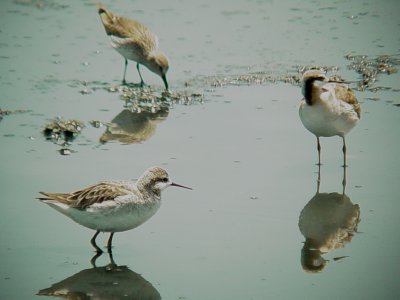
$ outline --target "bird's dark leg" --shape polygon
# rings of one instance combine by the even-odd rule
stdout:
[[[126,59],[125,58],[125,63],[124,72],[122,84],[125,85],[126,85],[126,78],[125,80],[128,63],[128,60]]]
[[[318,158],[318,165],[321,166],[321,147],[319,138],[317,135],[317,142]]]
[[[344,136],[342,137],[343,141],[343,149],[342,147],[344,158],[344,162],[343,167],[345,168],[347,167],[346,160],[346,153],[347,149],[345,141],[345,137]]]
[[[141,80],[140,85],[142,88],[144,86],[144,82],[140,71],[139,64],[138,62],[137,64],[137,69]]]
[[[342,183],[343,189],[343,194],[342,192],[343,196],[345,194],[345,190],[347,182],[346,173],[346,166],[344,166],[343,177]]]
[[[103,253],[103,252],[100,247],[98,247],[96,243],[96,239],[98,235],[100,232],[98,229],[92,238],[91,241],[92,246],[95,248],[97,253],[99,254]]]
[[[112,271],[118,268],[118,267],[113,258],[113,256],[112,252],[107,253],[109,254],[110,263],[106,266],[106,270],[108,271]]]
[[[321,181],[321,166],[319,163],[318,168],[318,172],[317,187],[317,194],[319,194],[320,187]]]
[[[112,252],[107,253],[109,254],[110,264],[110,265],[115,266],[117,266],[113,258],[113,256]]]
[[[112,241],[114,233],[113,231],[110,235],[110,236],[107,243],[107,247],[108,253],[112,253]]]
[[[93,268],[94,268],[98,267],[96,265],[96,261],[103,253],[96,252],[96,254],[91,258],[90,262]]]

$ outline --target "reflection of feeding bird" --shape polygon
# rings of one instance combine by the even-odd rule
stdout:
[[[128,63],[128,59],[137,62],[137,68],[141,81],[141,86],[145,85],[138,65],[142,64],[150,70],[161,77],[164,83],[166,91],[168,89],[168,84],[166,76],[169,66],[168,59],[165,54],[158,50],[158,37],[153,33],[144,25],[137,21],[114,15],[114,14],[102,6],[98,6],[98,12],[106,32],[110,36],[113,48],[125,58],[125,64],[123,80],[123,84],[126,84],[125,76]]]
[[[104,181],[84,189],[70,193],[53,193],[41,192],[45,197],[38,198],[58,211],[67,216],[79,224],[97,231],[90,242],[99,254],[103,251],[95,243],[97,235],[101,232],[111,232],[107,245],[108,252],[111,252],[113,233],[132,229],[142,224],[155,214],[159,208],[161,203],[161,191],[169,186],[173,186],[189,188],[172,182],[167,172],[163,169],[159,167],[152,167],[145,171],[136,183],[131,181]]]
[[[350,242],[355,232],[357,232],[357,228],[360,221],[360,208],[358,204],[353,204],[350,199],[345,193],[343,188],[343,193],[320,193],[319,190],[319,181],[317,192],[311,200],[306,205],[301,212],[299,218],[299,228],[305,239],[304,245],[302,251],[302,264],[304,269],[311,272],[321,272],[327,262],[322,256],[323,254],[343,247],[346,243]],[[345,185],[345,175],[343,182]]]
[[[328,79],[322,71],[316,70],[308,70],[303,74],[302,81],[302,91],[304,98],[301,102],[299,112],[300,118],[304,126],[317,137],[318,160],[318,164],[321,164],[320,155],[321,149],[319,137],[329,137],[337,135],[343,138],[344,167],[346,165],[346,150],[345,135],[357,124],[360,119],[361,108],[352,90],[345,84],[341,82]]]
[[[40,290],[36,295],[41,295],[57,297],[68,299],[143,299],[156,300],[161,299],[161,296],[154,286],[140,275],[132,271],[126,266],[109,265],[102,267],[95,267],[83,270],[59,282],[53,284],[51,287]]]
[[[100,138],[100,142],[105,143],[109,141],[116,140],[125,144],[131,144],[140,143],[149,139],[155,132],[158,124],[166,119],[168,115],[168,109],[164,109],[154,113],[146,111],[139,112],[133,112],[129,110],[125,109],[112,120],[110,124],[107,124],[107,129]]]

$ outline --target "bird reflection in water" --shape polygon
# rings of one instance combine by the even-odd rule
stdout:
[[[158,124],[163,121],[168,117],[169,111],[168,107],[161,107],[154,111],[143,109],[136,111],[132,111],[128,109],[125,109],[118,114],[107,126],[106,130],[100,138],[100,143],[105,143],[111,141],[116,140],[124,144],[131,144],[140,143],[147,140],[154,135]]]
[[[162,299],[159,293],[151,283],[146,280],[140,275],[132,271],[126,266],[117,266],[113,259],[112,254],[109,254],[110,262],[108,265],[101,267],[96,267],[96,260],[100,255],[96,254],[91,261],[93,267],[88,269],[83,270],[59,282],[53,284],[51,287],[40,290],[36,295],[41,295],[57,297],[74,300],[77,299],[145,299],[151,300]]]
[[[346,180],[346,168],[344,168],[343,179],[343,189],[342,193],[332,192],[334,193],[320,193],[320,187],[321,179],[319,166],[318,175],[317,192],[313,198],[308,202],[301,212],[299,218],[299,227],[300,231],[305,238],[304,245],[301,252],[301,260],[302,266],[305,271],[315,273],[323,270],[328,260],[324,259],[323,255],[336,249],[344,247],[346,243],[350,242],[357,231],[357,227],[360,221],[360,208],[358,204],[353,204],[350,198],[345,194]],[[341,259],[345,257],[338,257],[333,260]]]

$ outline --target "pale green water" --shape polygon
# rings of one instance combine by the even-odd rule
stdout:
[[[132,123],[149,130],[148,137],[139,144],[124,145],[117,141],[100,144],[99,139],[107,128],[94,128],[88,123],[93,120],[109,122],[124,110],[124,104],[118,94],[101,89],[82,95],[81,90],[120,84],[124,60],[110,47],[92,1],[37,1],[33,4],[43,4],[43,8],[19,3],[28,1],[3,1],[0,5],[0,109],[26,109],[30,112],[5,116],[0,123],[0,188],[2,192],[0,216],[0,299],[34,299],[39,291],[74,275],[81,284],[81,292],[117,295],[112,299],[124,299],[138,290],[142,297],[169,299],[397,299],[400,295],[398,280],[400,275],[399,192],[400,163],[398,156],[400,145],[400,116],[399,73],[379,76],[376,86],[392,87],[391,90],[356,92],[363,110],[361,122],[348,136],[347,195],[351,204],[359,204],[361,220],[357,232],[342,248],[324,254],[322,258],[329,260],[321,272],[314,274],[303,271],[301,254],[305,238],[298,227],[300,213],[317,191],[316,138],[304,129],[298,117],[298,105],[301,98],[300,88],[294,84],[274,83],[211,87],[200,77],[217,75],[219,79],[259,71],[280,76],[295,71],[297,65],[338,66],[340,74],[350,81],[360,79],[355,72],[346,68],[349,63],[343,56],[349,53],[370,55],[400,54],[400,4],[396,1],[338,1],[334,2],[274,1],[166,1],[158,8],[150,1],[134,1],[121,4],[102,2],[116,13],[136,18],[146,23],[159,35],[161,49],[170,56],[171,66],[168,77],[172,91],[203,94],[203,102],[193,100],[190,105],[175,104],[156,118],[146,118]],[[117,280],[112,272],[99,279],[89,263],[93,253],[89,241],[93,232],[78,225],[35,199],[40,191],[73,191],[104,179],[134,179],[151,165],[164,165],[176,182],[193,187],[193,191],[170,188],[164,192],[162,208],[151,220],[133,231],[116,234],[114,241],[114,257],[116,264],[128,266]],[[342,192],[341,143],[340,138],[322,139],[321,193]],[[45,140],[40,130],[56,116],[81,120],[87,126],[69,148],[76,152],[68,156],[59,155],[60,146]],[[142,67],[143,79],[160,93],[163,81]],[[133,64],[129,65],[127,80],[139,81]],[[108,257],[104,255],[97,260],[98,267],[108,265]],[[98,244],[105,244],[107,235],[99,235]],[[89,81],[87,88],[80,81]],[[90,292],[86,286],[96,286]]]

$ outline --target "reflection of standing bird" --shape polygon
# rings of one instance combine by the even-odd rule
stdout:
[[[95,234],[91,240],[93,246],[99,254],[103,251],[97,246],[95,241],[97,236],[100,232],[111,232],[107,245],[108,251],[111,252],[113,233],[132,229],[142,224],[155,214],[161,205],[161,191],[169,186],[187,187],[173,183],[165,170],[159,167],[152,167],[145,171],[136,183],[131,181],[104,181],[84,189],[70,193],[53,193],[41,192],[44,196],[39,199],[76,222],[88,228],[96,230]]]
[[[320,144],[319,137],[329,137],[337,135],[343,138],[344,167],[346,165],[346,150],[345,135],[357,124],[360,119],[361,108],[353,92],[348,86],[341,82],[328,79],[322,71],[318,70],[307,70],[302,77],[302,92],[305,98],[301,102],[299,112],[300,118],[304,126],[317,137],[318,160],[318,164],[321,164],[320,155],[321,148]]]
[[[107,129],[100,138],[100,142],[105,143],[109,141],[116,140],[124,144],[132,144],[144,142],[150,138],[155,132],[158,124],[166,119],[168,115],[168,109],[162,109],[159,111],[154,113],[146,111],[139,112],[135,112],[125,109],[112,120],[110,124],[107,124]]]
[[[141,86],[145,85],[138,65],[142,64],[150,70],[161,77],[164,83],[166,90],[168,90],[168,84],[166,76],[169,66],[168,59],[164,53],[158,51],[158,37],[153,33],[144,25],[137,21],[118,16],[115,15],[104,7],[100,6],[98,12],[105,29],[106,33],[110,36],[114,49],[120,53],[125,59],[125,64],[123,80],[123,84],[126,84],[125,76],[128,63],[128,60],[134,60],[137,64],[137,68],[141,81]]]
[[[357,232],[357,228],[360,221],[360,208],[358,204],[353,204],[348,196],[345,194],[344,189],[342,194],[336,192],[330,193],[320,193],[319,190],[319,181],[317,192],[312,199],[308,202],[300,213],[298,226],[305,239],[304,245],[302,251],[302,264],[304,269],[311,272],[319,272],[324,268],[326,261],[322,256],[323,254],[343,247],[346,243],[350,242],[355,232]],[[344,175],[343,183],[345,184],[346,180]]]
[[[51,287],[40,290],[36,295],[41,295],[57,297],[65,299],[139,299],[158,300],[162,298],[154,286],[140,275],[132,271],[126,266],[114,266],[95,267],[83,270],[59,282],[53,284]]]

